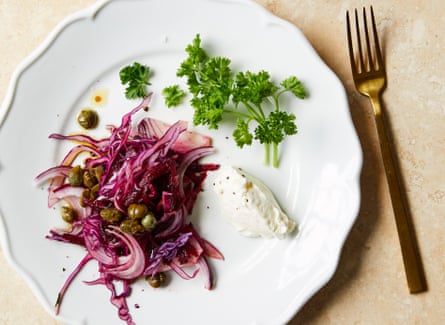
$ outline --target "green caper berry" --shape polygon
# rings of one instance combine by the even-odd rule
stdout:
[[[111,222],[117,222],[121,220],[123,215],[122,214],[120,211],[114,208],[105,208],[100,211],[100,216],[105,220]]]
[[[83,185],[88,188],[91,188],[98,183],[98,182],[95,176],[89,171],[85,171],[84,170],[82,179],[83,181]]]
[[[69,184],[73,186],[81,186],[83,182],[83,171],[81,167],[79,166],[73,166],[69,172],[68,177]]]
[[[166,276],[164,272],[158,272],[153,275],[149,275],[145,277],[146,281],[154,288],[158,288],[159,287],[166,283]]]
[[[76,218],[76,214],[74,210],[69,206],[62,206],[61,209],[61,216],[64,221],[68,223],[72,223],[74,222]]]
[[[91,129],[96,127],[98,123],[98,114],[93,110],[88,109],[85,109],[81,110],[77,118],[77,120],[80,126],[86,129]]]
[[[126,219],[120,223],[120,227],[121,231],[132,234],[136,234],[144,232],[144,227],[140,224],[138,220],[132,219]]]
[[[156,223],[156,219],[153,213],[152,212],[148,212],[141,220],[141,223],[143,227],[147,230],[153,229]]]
[[[133,203],[132,205],[131,203],[127,209],[127,214],[130,219],[139,219],[143,217],[147,214],[148,210],[148,208],[145,204],[141,204]]]

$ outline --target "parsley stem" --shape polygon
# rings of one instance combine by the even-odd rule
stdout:
[[[277,94],[279,95],[273,96],[273,98],[275,105],[275,111],[277,111],[277,113],[280,109],[279,101],[279,97],[284,91],[281,92]]]
[[[252,118],[259,122],[265,119],[264,114],[260,108],[259,112],[247,102],[242,102],[245,106],[248,112],[250,113],[251,117]]]
[[[270,144],[268,143],[264,143],[264,162],[263,160],[264,165],[269,165],[270,163]]]
[[[277,168],[279,164],[278,153],[278,144],[274,142],[273,145],[273,167]]]
[[[263,120],[267,118],[266,117],[263,110],[261,105],[259,104],[254,105],[257,107],[257,110],[260,114]]]
[[[245,118],[249,120],[253,119],[252,118],[252,116],[235,110],[228,109],[224,109],[224,113],[226,113],[231,114],[236,116]]]
[[[286,88],[283,88],[283,89],[277,92],[274,97],[276,98],[277,101],[279,97],[284,93],[290,90]]]

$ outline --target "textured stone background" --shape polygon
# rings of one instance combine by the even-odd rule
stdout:
[[[382,166],[372,112],[367,99],[357,94],[354,89],[349,68],[345,34],[345,10],[370,5],[369,1],[273,0],[256,0],[275,14],[297,25],[304,33],[319,54],[341,79],[348,93],[352,117],[364,151],[364,164],[361,180],[363,200],[357,221],[346,241],[338,268],[331,281],[311,299],[289,324],[445,324],[445,311],[442,304],[445,299],[445,175],[444,171],[445,153],[445,42],[443,35],[445,28],[445,2],[438,0],[420,2],[416,0],[374,0],[373,4],[378,22],[378,28],[384,44],[389,80],[384,100],[391,119],[395,140],[403,171],[429,287],[427,294],[408,295],[395,226]],[[32,52],[65,16],[91,4],[94,0],[0,0],[0,102],[3,101],[12,73],[19,62]],[[10,268],[0,250],[0,325],[21,324],[59,324],[46,313],[22,279]]]

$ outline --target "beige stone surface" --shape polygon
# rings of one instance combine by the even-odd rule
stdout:
[[[357,94],[353,87],[348,60],[345,33],[345,11],[358,6],[369,5],[370,1],[336,0],[331,1],[313,0],[256,0],[275,14],[297,25],[305,34],[321,57],[337,74],[347,89],[352,117],[364,151],[364,164],[361,179],[362,204],[357,220],[345,244],[338,268],[330,282],[310,299],[289,324],[445,324],[445,168],[445,39],[445,3],[441,0],[418,1],[414,0],[374,0],[373,4],[378,22],[378,28],[384,43],[389,80],[384,99],[392,124],[395,141],[400,159],[424,265],[429,289],[426,293],[411,296],[407,290],[395,225],[381,161],[372,112],[367,99]],[[0,102],[4,99],[11,75],[17,64],[35,49],[55,26],[68,14],[92,4],[94,0],[0,0]],[[0,325],[40,324],[58,324],[45,311],[22,279],[9,265],[0,251]]]

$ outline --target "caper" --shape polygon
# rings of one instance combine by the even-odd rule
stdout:
[[[114,208],[105,208],[100,211],[100,216],[105,220],[111,222],[117,222],[121,220],[123,215],[122,214],[120,211]]]
[[[98,197],[98,193],[100,188],[99,184],[97,184],[93,186],[90,190],[90,199],[94,200]]]
[[[88,109],[84,109],[82,110],[81,110],[77,118],[79,125],[86,129],[91,129],[96,127],[98,123],[98,115],[94,110]]]
[[[101,165],[99,165],[91,169],[90,172],[93,174],[97,181],[99,183],[102,176],[104,172],[104,167]]]
[[[166,283],[166,276],[164,272],[158,272],[152,275],[147,275],[145,278],[146,280],[152,287],[157,288]]]
[[[147,230],[153,229],[156,223],[156,219],[153,213],[152,212],[148,212],[141,220],[141,223],[143,227]]]
[[[134,204],[130,204],[127,209],[127,214],[130,219],[139,219],[143,217],[147,214],[148,210],[148,208],[145,204],[141,204],[133,203]]]
[[[81,167],[79,166],[73,166],[69,172],[68,177],[69,184],[73,186],[81,186],[83,182],[83,171]]]
[[[144,232],[145,229],[144,228],[140,223],[138,220],[132,219],[126,219],[120,223],[120,229],[124,232],[132,234],[136,234]]]
[[[87,188],[82,193],[80,200],[80,205],[83,207],[87,206],[87,202],[91,200],[91,190]]]
[[[76,218],[76,214],[72,207],[68,206],[62,206],[61,209],[61,216],[64,221],[68,223],[72,223],[74,222]]]
[[[83,178],[82,176],[83,181],[83,185],[88,188],[91,188],[98,183],[97,179],[96,178],[90,171],[86,170],[83,173]]]

